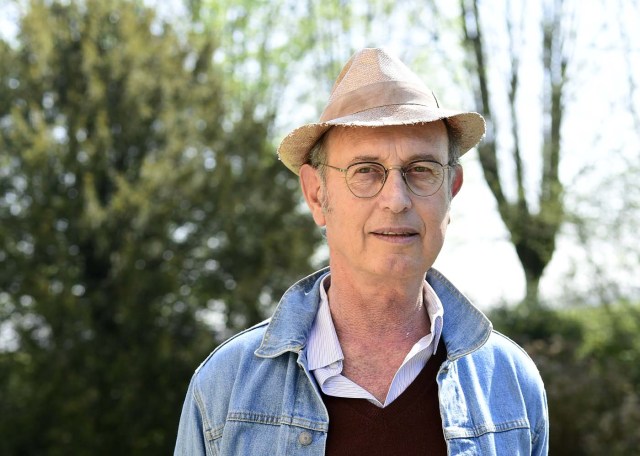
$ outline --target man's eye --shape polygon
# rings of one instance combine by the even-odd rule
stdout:
[[[367,174],[372,173],[379,172],[378,168],[374,166],[360,166],[362,167],[357,167],[355,171],[356,174]]]
[[[418,174],[435,174],[436,170],[434,168],[426,166],[421,165],[417,165],[412,167],[408,170],[409,173]]]

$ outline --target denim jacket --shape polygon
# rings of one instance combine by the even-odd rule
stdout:
[[[218,347],[196,371],[191,381],[180,419],[175,455],[250,455],[254,456],[295,455],[324,455],[329,419],[314,377],[307,368],[306,341],[319,305],[319,283],[328,270],[324,269],[298,282],[285,293],[271,319],[236,335]],[[443,432],[450,455],[545,455],[548,451],[548,417],[545,391],[537,368],[523,350],[504,336],[492,330],[491,322],[436,270],[430,269],[426,278],[441,300],[444,308],[443,339],[448,354],[437,375]]]

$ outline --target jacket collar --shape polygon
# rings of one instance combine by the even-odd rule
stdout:
[[[486,343],[492,331],[492,324],[486,316],[478,309],[447,279],[436,269],[432,268],[427,272],[427,280],[441,300],[444,310],[444,321],[442,336],[446,346],[448,359],[455,360],[476,350]]]
[[[288,351],[300,352],[305,346],[319,307],[320,299],[320,284],[325,275],[329,273],[329,268],[324,268],[299,281],[285,292],[268,324],[261,344],[255,352],[256,356],[268,358],[276,357]],[[449,360],[454,360],[474,351],[481,347],[488,339],[492,330],[492,324],[482,312],[478,309],[438,271],[432,268],[427,273],[427,280],[441,300],[444,310],[444,322],[442,334]]]
[[[256,356],[269,358],[278,356],[283,353],[289,351],[299,352],[305,346],[319,307],[320,299],[320,293],[319,288],[323,277],[330,272],[328,267],[316,272],[299,281],[287,290],[282,297],[267,327],[261,344],[255,352]]]

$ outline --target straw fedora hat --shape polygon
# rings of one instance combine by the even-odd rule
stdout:
[[[343,68],[332,89],[329,100],[317,123],[306,124],[293,130],[282,141],[277,150],[279,159],[292,171],[297,174],[302,164],[307,163],[309,151],[326,131],[335,126],[376,127],[394,125],[411,125],[446,119],[451,131],[457,138],[462,155],[477,144],[485,133],[485,123],[483,117],[475,112],[467,112],[441,108],[432,91],[406,66],[396,57],[379,48],[366,48],[354,54]]]

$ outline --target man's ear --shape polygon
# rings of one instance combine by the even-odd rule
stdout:
[[[463,182],[463,169],[461,165],[456,165],[455,170],[454,178],[453,182],[451,186],[451,192],[452,198],[456,196],[460,190],[462,186]]]
[[[300,182],[303,194],[315,222],[319,226],[323,226],[326,224],[322,201],[323,201],[325,188],[323,188],[319,171],[308,164],[303,164],[299,171]]]

